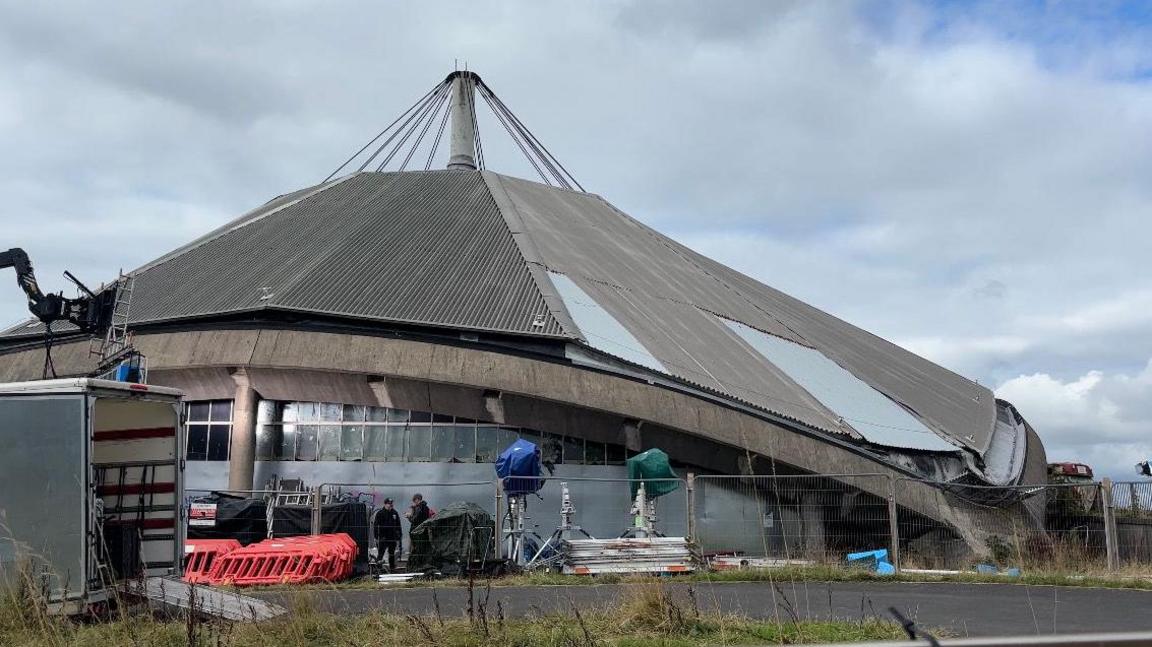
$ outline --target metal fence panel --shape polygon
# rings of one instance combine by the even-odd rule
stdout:
[[[964,570],[992,568],[999,572],[1012,568],[1034,571],[1054,571],[1081,573],[1108,570],[1108,544],[1101,484],[1046,484],[997,487],[934,484],[935,510],[919,513],[900,507],[898,514],[902,567],[909,568]],[[898,479],[899,483],[911,483],[915,479]],[[996,505],[988,505],[989,497],[994,497]]]
[[[546,537],[560,524],[560,512],[562,501],[562,483],[567,483],[571,501],[575,509],[574,522],[596,538],[618,538],[633,525],[631,484],[640,482],[625,479],[578,477],[580,478],[545,477],[537,496],[530,496],[528,511],[531,526]],[[688,529],[687,487],[684,479],[649,479],[649,481],[668,481],[676,483],[676,490],[656,499],[656,530],[666,536],[686,536]]]
[[[790,476],[698,476],[695,480],[695,538],[704,556],[732,555],[800,562],[842,563],[849,552],[889,549],[892,545],[887,498],[876,493],[888,491],[888,478],[882,475]]]
[[[1152,566],[1152,480],[1139,482],[1117,482],[1112,485],[1113,509],[1116,532],[1116,556],[1119,567]]]
[[[325,514],[343,513],[342,508],[331,506],[351,502],[363,503],[367,508],[365,516],[343,517],[339,523],[342,529],[354,537],[366,538],[372,555],[382,555],[382,547],[377,540],[375,521],[386,499],[392,499],[394,508],[401,516],[401,542],[396,548],[396,558],[401,560],[412,553],[411,522],[407,515],[411,511],[414,496],[420,494],[433,514],[448,504],[464,502],[475,504],[493,517],[496,510],[494,482],[489,480],[438,482],[326,483],[318,489],[329,504],[316,510],[316,532],[322,532],[332,525],[333,520],[325,518]],[[491,537],[485,542],[492,544]]]
[[[986,570],[1091,574],[1152,565],[1152,481],[1048,484],[996,487],[943,484],[872,474],[849,475],[703,475],[674,480],[677,489],[656,500],[655,529],[661,536],[693,538],[704,557],[723,556],[800,563],[845,564],[847,553],[888,549],[890,561],[903,569]],[[268,524],[253,523],[252,536],[238,536],[245,543],[265,538],[275,516],[290,507],[298,531],[320,532],[337,521],[324,515],[341,514],[340,526],[375,548],[373,517],[388,497],[402,516],[417,492],[436,511],[453,502],[472,502],[492,516],[496,525],[484,547],[485,555],[511,557],[514,537],[528,537],[527,545],[541,546],[562,537],[617,538],[629,532],[636,523],[630,479],[543,476],[539,492],[515,499],[524,521],[519,526],[512,511],[513,498],[501,492],[496,480],[324,484],[311,491],[290,493],[260,490],[238,493],[264,503]],[[897,504],[896,494],[910,489],[917,484],[915,510]],[[194,519],[190,505],[213,493],[188,489],[184,517]],[[411,554],[410,523],[402,522],[401,556]],[[348,516],[338,504],[362,503],[366,514]],[[566,488],[571,509],[565,515],[563,493]],[[322,505],[315,505],[314,493],[319,492]],[[189,527],[191,535],[205,533]]]

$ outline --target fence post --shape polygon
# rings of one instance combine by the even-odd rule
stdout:
[[[311,535],[317,535],[321,534],[322,522],[322,496],[324,484],[313,487],[312,496]]]
[[[502,483],[500,479],[493,479],[495,493],[494,526],[494,543],[495,545],[494,550],[497,561],[504,559],[503,550],[503,537],[502,526],[503,522],[502,505],[503,496],[502,489]]]
[[[1110,478],[1104,478],[1101,483],[1102,511],[1103,509],[1107,566],[1108,570],[1114,572],[1119,567],[1116,525],[1113,496],[1113,484]]]
[[[692,472],[688,472],[686,479],[686,501],[687,539],[690,543],[696,541],[696,526],[695,483],[696,475]]]
[[[898,509],[896,499],[896,477],[890,474],[887,475],[888,483],[887,504],[890,539],[890,562],[898,574],[901,570],[900,557],[900,543],[898,519]]]

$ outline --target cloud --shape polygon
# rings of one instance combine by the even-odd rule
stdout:
[[[1133,464],[1152,458],[1152,359],[1140,372],[1130,374],[1091,371],[1074,379],[1063,381],[1044,373],[1024,375],[1006,381],[996,389],[996,394],[1017,406],[1034,427],[1042,429],[1049,460],[1083,462],[1092,465],[1099,475],[1125,480],[1134,480]]]

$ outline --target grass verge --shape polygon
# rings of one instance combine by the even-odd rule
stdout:
[[[446,618],[438,616],[402,616],[377,612],[354,616],[340,616],[314,611],[305,602],[297,603],[287,616],[257,624],[214,623],[166,620],[143,614],[111,621],[80,623],[40,615],[30,608],[14,606],[12,602],[0,607],[0,644],[13,647],[48,646],[106,647],[114,645],[209,647],[255,646],[266,647],[381,645],[472,647],[496,646],[543,647],[681,647],[708,645],[785,644],[899,639],[904,635],[898,624],[869,618],[856,621],[805,621],[787,617],[775,622],[757,621],[739,617],[701,614],[692,603],[675,599],[660,583],[641,586],[625,605],[599,612],[583,612],[573,607],[570,614],[524,619],[505,619],[502,607],[490,608],[479,601],[466,618]]]

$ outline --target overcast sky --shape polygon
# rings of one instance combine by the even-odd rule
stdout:
[[[1152,11],[1132,4],[1015,2],[600,2],[444,3],[416,12],[414,3],[197,2],[72,4],[2,1],[0,9],[0,247],[23,246],[31,254],[45,289],[62,290],[64,268],[95,284],[143,263],[273,197],[317,182],[463,60],[481,75],[591,192],[695,249],[989,386],[1017,405],[1046,441],[1050,460],[1081,460],[1114,477],[1131,478],[1134,462],[1152,457]],[[491,169],[534,178],[490,122],[480,123]],[[0,325],[24,318],[21,296],[13,281],[0,292]]]

